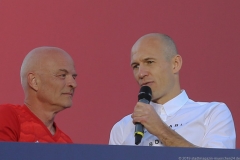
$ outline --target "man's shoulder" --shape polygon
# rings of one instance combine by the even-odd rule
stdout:
[[[222,102],[213,101],[211,102],[195,102],[193,101],[189,103],[185,106],[186,110],[187,108],[191,108],[193,110],[197,111],[199,114],[204,112],[206,116],[212,115],[215,114],[225,113],[227,115],[231,114],[230,110],[226,104]]]
[[[128,115],[127,115],[121,119],[117,122],[115,124],[113,128],[119,128],[119,127],[123,129],[124,128],[130,128],[134,126],[133,121],[131,117],[131,114],[130,114]]]
[[[132,122],[131,114],[130,114],[128,115],[127,115],[120,120],[119,122],[124,123],[129,123],[131,121]]]
[[[0,112],[1,114],[12,113],[16,113],[16,110],[20,108],[21,106],[20,105],[8,104],[1,104],[0,107]]]
[[[114,125],[111,131],[110,136],[109,144],[123,144],[127,137],[133,133],[134,133],[134,128],[135,128],[133,123],[132,121],[131,114],[128,115],[124,117]]]
[[[187,104],[191,106],[200,107],[205,107],[216,108],[214,107],[220,108],[218,107],[224,108],[228,108],[226,104],[224,102],[220,102],[214,101],[211,102],[197,101],[190,100]]]
[[[20,134],[20,125],[19,121],[18,114],[16,111],[16,107],[19,105],[5,104],[1,104],[3,105],[0,105],[0,141],[18,141]]]
[[[25,120],[28,116],[29,118],[28,113],[26,110],[26,107],[21,105],[9,104],[1,104],[0,107],[0,119],[4,119],[6,121],[8,119],[12,119],[10,120],[16,119],[20,122],[22,121],[26,121]]]

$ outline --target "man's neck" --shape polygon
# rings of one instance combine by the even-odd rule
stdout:
[[[56,113],[43,110],[45,109],[41,107],[40,108],[39,105],[33,106],[34,105],[30,105],[30,104],[25,102],[25,104],[33,114],[41,120],[51,133],[53,135],[55,134],[56,130],[56,128],[54,124],[54,118],[56,114]],[[39,107],[35,107],[37,106]]]
[[[181,89],[177,90],[176,91],[171,93],[171,94],[158,98],[160,99],[153,100],[154,103],[162,104],[162,105],[169,101],[177,96],[181,93]]]

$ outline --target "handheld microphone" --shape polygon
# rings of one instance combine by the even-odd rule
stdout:
[[[150,87],[148,86],[142,86],[139,92],[138,97],[138,101],[146,104],[149,104],[151,100],[152,96],[152,92]],[[141,140],[144,135],[144,127],[141,123],[137,122],[135,124],[135,144],[138,145],[141,141]]]

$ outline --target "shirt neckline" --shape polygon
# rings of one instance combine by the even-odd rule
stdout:
[[[150,106],[151,104],[155,109],[156,111],[156,108],[161,108],[163,107],[167,115],[167,116],[171,116],[175,114],[184,104],[186,104],[189,99],[189,98],[186,92],[184,91],[186,90],[181,90],[181,93],[175,97],[164,104],[163,105],[152,102],[150,102]]]
[[[27,111],[31,116],[31,118],[36,119],[34,120],[38,121],[39,125],[40,123],[41,125],[45,131],[46,131],[48,135],[55,139],[56,139],[60,136],[59,133],[58,129],[59,131],[59,129],[54,121],[53,124],[55,127],[55,133],[53,136],[49,130],[41,120],[33,113],[31,111],[24,103],[22,107],[26,110],[24,111]]]

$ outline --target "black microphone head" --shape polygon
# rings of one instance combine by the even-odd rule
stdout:
[[[138,100],[145,99],[150,102],[152,97],[152,91],[150,87],[148,86],[142,86],[140,89],[138,96]]]

